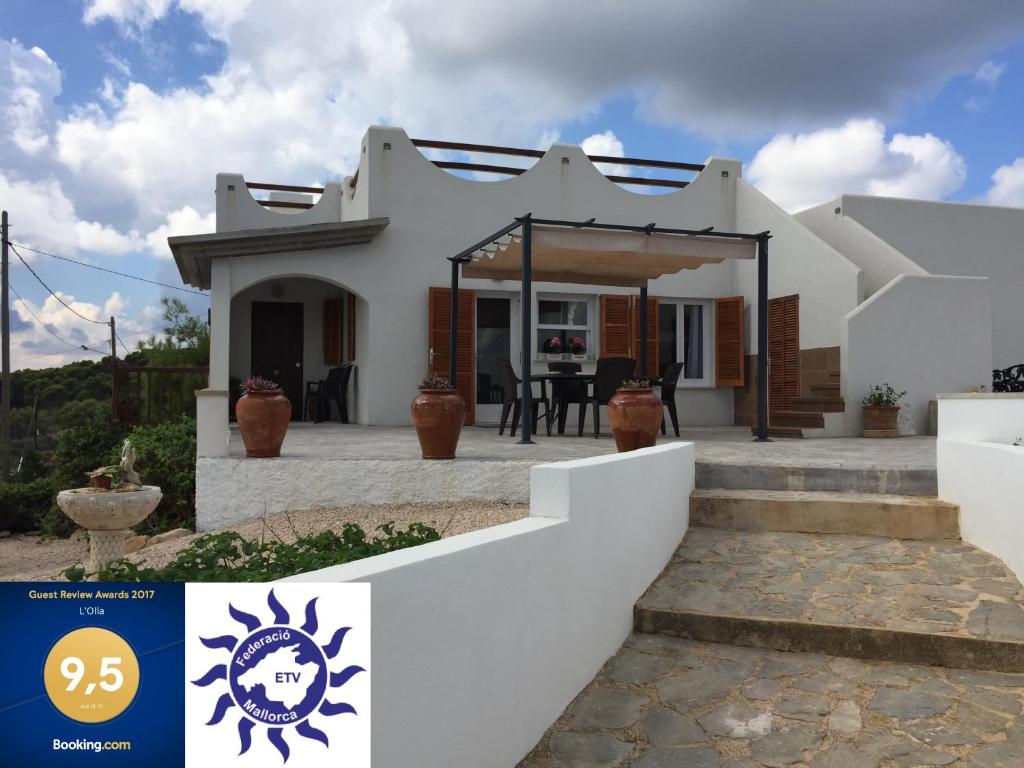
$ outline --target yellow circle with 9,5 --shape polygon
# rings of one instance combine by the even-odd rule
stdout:
[[[128,643],[118,634],[102,628],[89,627],[75,630],[61,637],[49,652],[44,667],[44,684],[49,699],[58,710],[73,720],[85,723],[101,723],[117,717],[131,704],[137,692],[139,683],[139,668],[136,655]]]

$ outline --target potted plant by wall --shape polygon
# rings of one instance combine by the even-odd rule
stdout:
[[[239,385],[243,395],[236,404],[236,418],[246,451],[246,456],[250,458],[278,457],[291,418],[292,408],[290,401],[285,397],[277,384],[261,377],[249,377]]]
[[[558,360],[562,359],[562,350],[560,337],[556,336],[552,336],[544,341],[543,346],[543,351],[547,353],[548,359],[554,360]]]
[[[898,427],[899,401],[906,395],[906,391],[898,392],[887,383],[880,385],[874,385],[870,388],[869,393],[862,401],[863,411],[863,437],[869,437],[894,438],[899,436]]]
[[[447,377],[430,374],[419,385],[419,393],[412,403],[412,416],[424,459],[451,459],[455,457],[458,442],[465,419],[466,405],[460,393],[451,387]]]
[[[608,415],[618,451],[623,452],[653,446],[656,442],[662,419],[663,406],[660,398],[653,392],[649,381],[640,379],[625,380],[608,402]]]
[[[579,336],[574,336],[569,339],[569,344],[571,351],[573,360],[585,360],[586,356],[586,346],[583,338]]]

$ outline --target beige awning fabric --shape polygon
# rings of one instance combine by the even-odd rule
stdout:
[[[661,276],[730,259],[753,259],[756,254],[756,240],[707,236],[635,232],[536,225],[532,226],[531,251],[532,279],[536,281],[638,287]],[[506,241],[477,252],[462,267],[462,277],[507,280],[521,280],[522,247],[520,234]]]

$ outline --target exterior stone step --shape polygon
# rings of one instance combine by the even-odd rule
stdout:
[[[804,436],[802,430],[798,427],[787,427],[772,425],[770,423],[768,430],[769,437],[794,438],[801,438]],[[753,435],[757,435],[757,427],[755,426],[750,428]]]
[[[945,541],[917,541],[849,535],[735,531],[691,527],[669,565],[634,607],[634,625],[637,632],[669,635],[686,639],[786,651],[812,652],[906,663],[1009,672],[1024,672],[1024,588],[1001,561],[969,544]]]
[[[772,411],[769,416],[769,425],[779,427],[816,428],[824,428],[824,421],[821,412],[817,412],[798,410],[781,410],[779,411]]]
[[[958,507],[933,497],[811,491],[782,491],[715,489],[697,489],[690,496],[690,524],[695,526],[741,530],[870,535],[912,539],[959,539]]]
[[[703,489],[777,490],[782,491],[793,490],[888,494],[906,496],[935,496],[937,492],[937,476],[934,468],[811,466],[784,464],[777,465],[696,461],[696,488]]]
[[[841,397],[835,396],[813,396],[815,397],[798,398],[794,399],[793,403],[795,408],[801,411],[820,413],[838,413],[845,412],[845,402]]]

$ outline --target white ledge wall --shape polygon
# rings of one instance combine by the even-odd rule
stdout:
[[[373,760],[380,768],[510,768],[529,752],[574,696],[585,686],[631,632],[633,605],[665,565],[688,527],[688,497],[694,486],[693,443],[676,443],[628,453],[538,466],[531,473],[531,517],[418,547],[293,577],[290,581],[368,582],[372,584],[372,637]]]
[[[935,398],[938,392],[966,391],[991,381],[992,358],[989,283],[988,278],[901,274],[844,317],[841,350],[841,383],[846,402],[846,427],[848,436],[861,434],[863,421],[861,403],[872,385],[888,383],[898,391],[909,392],[900,405],[909,409],[917,434],[926,434],[928,401]]]
[[[1024,581],[1024,518],[1021,514],[1021,500],[1024,496],[1024,447],[1013,446],[1011,441],[1024,436],[1024,394],[989,394],[985,395],[939,395],[939,433],[936,447],[939,497],[960,505],[960,525],[962,538],[1001,558],[1019,578]]]

